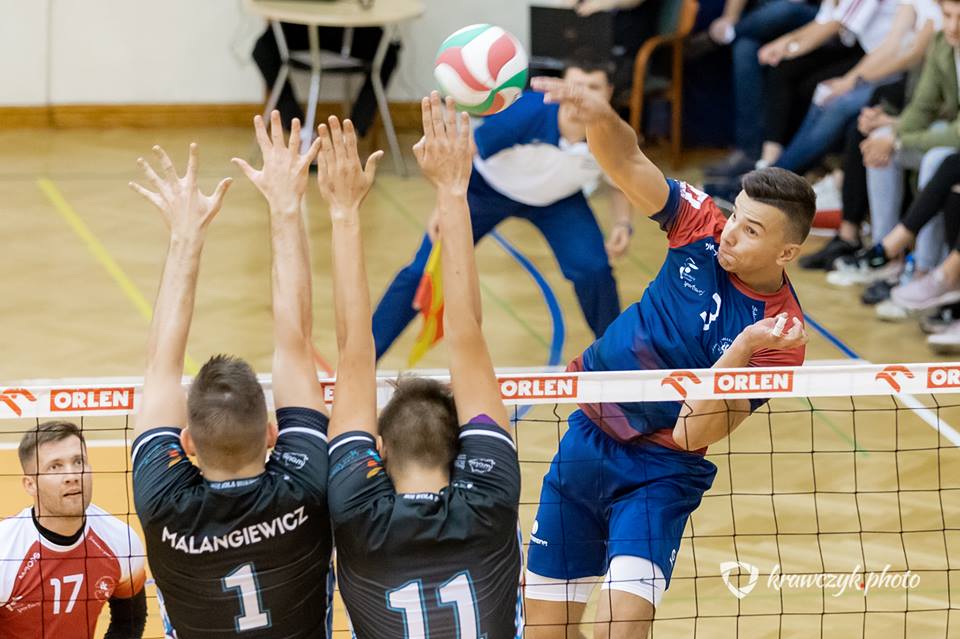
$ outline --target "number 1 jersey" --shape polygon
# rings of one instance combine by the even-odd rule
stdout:
[[[162,596],[169,623],[178,639],[244,637],[261,639],[326,638],[329,609],[328,576],[332,542],[326,496],[327,457],[326,416],[308,408],[282,408],[277,411],[279,438],[263,473],[255,477],[221,482],[206,481],[181,448],[178,428],[155,428],[141,435],[133,445],[133,483],[137,512],[142,522],[150,566]]]

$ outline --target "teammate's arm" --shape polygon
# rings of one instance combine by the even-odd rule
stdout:
[[[337,117],[331,116],[326,124],[319,125],[320,152],[318,156],[318,184],[323,197],[329,205],[332,227],[333,287],[338,354],[337,375],[329,434],[331,440],[344,432],[359,430],[376,434],[376,362],[370,297],[366,273],[359,214],[360,206],[373,184],[377,166],[384,153],[378,150],[362,165],[359,158],[355,128],[350,120],[344,120],[342,127]]]
[[[459,419],[464,424],[481,413],[487,415],[504,429],[509,422],[501,397],[492,362],[482,330],[482,312],[467,191],[472,169],[473,145],[468,116],[464,113],[457,116],[452,99],[448,98],[445,113],[438,92],[421,101],[424,138],[414,147],[417,160],[425,175],[436,185],[441,243],[441,263],[444,282],[444,338],[449,349],[451,382]]]
[[[730,400],[693,400],[685,402],[674,428],[673,437],[677,445],[686,450],[698,450],[729,436],[749,415],[751,410],[750,399]],[[763,350],[789,350],[801,347],[807,342],[807,336],[800,320],[794,316],[790,329],[779,336],[772,333],[778,319],[774,317],[761,320],[743,330],[714,365],[715,369],[747,367],[756,352]]]
[[[611,194],[611,207],[614,220],[605,245],[609,258],[618,258],[625,254],[629,246],[634,231],[632,222],[633,210],[625,195],[618,188],[614,187]]]
[[[590,150],[604,171],[638,211],[644,215],[652,215],[662,210],[668,199],[669,187],[661,171],[640,150],[636,134],[630,126],[618,116],[604,95],[558,78],[538,77],[533,79],[532,85],[535,90],[545,93],[545,101],[568,104],[575,109],[575,116],[586,124],[587,140]]]
[[[289,141],[285,141],[278,111],[272,111],[269,137],[262,118],[258,115],[254,120],[256,136],[263,158],[263,168],[257,171],[241,158],[232,159],[266,198],[269,204],[273,259],[272,270],[272,299],[274,327],[273,388],[276,408],[305,407],[325,412],[321,386],[317,377],[312,338],[312,290],[308,241],[301,209],[303,197],[309,179],[309,166],[320,146],[317,140],[305,155],[300,155],[300,122],[295,118],[292,123]]]
[[[131,598],[122,598],[114,597],[109,600],[110,616],[110,622],[103,639],[142,639],[147,617],[146,591],[142,589]]]
[[[161,426],[184,426],[186,421],[186,396],[181,382],[187,340],[192,317],[201,254],[208,225],[220,210],[224,196],[231,183],[230,177],[221,181],[212,195],[203,195],[197,183],[198,150],[196,144],[191,144],[185,177],[179,177],[169,156],[158,145],[153,148],[161,164],[163,177],[159,176],[143,158],[137,160],[153,190],[131,182],[130,186],[160,210],[170,233],[168,249],[152,319],[148,341],[142,404],[135,428],[135,437],[151,428]]]

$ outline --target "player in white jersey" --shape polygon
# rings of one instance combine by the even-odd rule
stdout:
[[[139,639],[143,633],[146,617],[144,552],[140,539],[128,525],[92,503],[92,473],[82,432],[74,423],[56,421],[42,424],[24,435],[18,449],[25,491],[33,498],[33,505],[0,522],[0,636],[4,639],[93,639],[103,605],[109,603],[111,620],[104,639]]]

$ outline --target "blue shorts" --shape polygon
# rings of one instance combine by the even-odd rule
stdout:
[[[531,572],[544,577],[567,580],[605,574],[613,556],[628,555],[648,559],[661,569],[668,584],[687,520],[712,484],[717,471],[716,466],[700,455],[673,450],[656,444],[622,444],[607,436],[578,409],[569,417],[569,427],[544,479],[537,516],[530,541],[528,567]]]

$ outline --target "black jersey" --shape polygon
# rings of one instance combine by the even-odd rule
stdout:
[[[263,473],[251,478],[219,482],[206,481],[184,453],[177,428],[153,428],[136,439],[133,450],[133,484],[136,509],[143,527],[149,563],[171,624],[179,639],[230,637],[310,639],[327,637],[329,606],[328,578],[332,540],[326,494],[327,463],[326,416],[308,408],[283,408],[277,411],[279,438]]]
[[[518,507],[520,491],[520,473],[516,447],[506,431],[481,417],[461,429],[459,454],[452,469],[450,485],[439,493],[397,494],[382,465],[371,435],[361,432],[345,433],[331,442],[329,501],[337,548],[337,566],[340,589],[355,633],[359,639],[451,638],[468,639],[504,639],[516,637],[522,620],[519,596],[521,549],[518,533]]]

